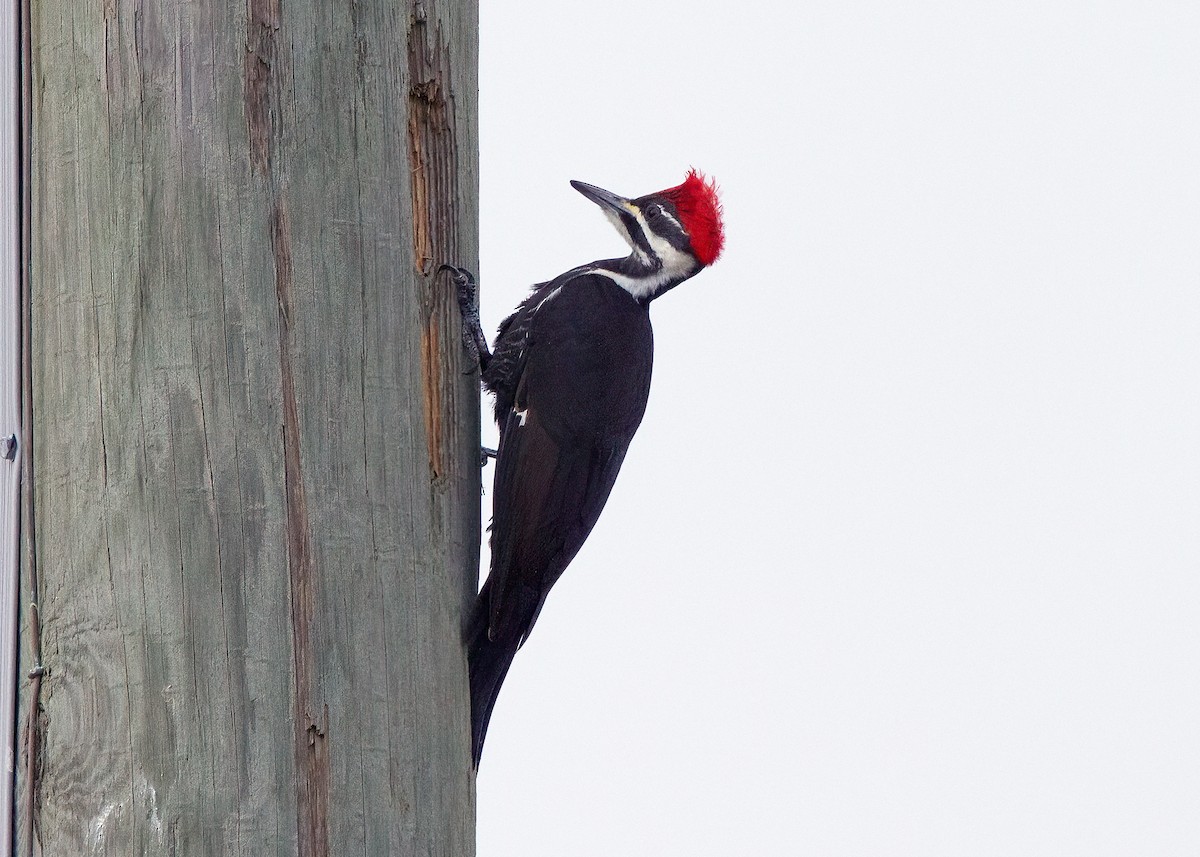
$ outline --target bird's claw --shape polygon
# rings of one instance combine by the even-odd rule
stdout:
[[[463,344],[470,358],[471,368],[463,374],[470,374],[477,364],[481,370],[485,369],[491,356],[481,325],[479,313],[478,288],[473,274],[465,268],[444,264],[439,267],[438,272],[449,271],[456,290],[456,294],[462,320],[462,338]]]

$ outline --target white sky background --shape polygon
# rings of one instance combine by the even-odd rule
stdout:
[[[652,305],[657,357],[649,409],[599,526],[558,585],[499,697],[477,786],[480,855],[1056,855],[1200,854],[1200,7],[1195,3],[693,3],[623,0],[568,6],[540,2],[481,4],[482,302],[488,335],[534,282],[625,248],[596,207],[568,187],[577,178],[632,196],[679,183],[690,164],[715,176],[723,189],[728,241],[721,261]]]

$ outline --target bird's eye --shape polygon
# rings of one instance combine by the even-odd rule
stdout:
[[[645,213],[648,218],[652,218],[658,216],[661,212],[661,207],[655,204],[652,204],[646,208]]]

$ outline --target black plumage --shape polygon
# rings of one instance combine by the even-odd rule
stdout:
[[[550,589],[582,546],[608,498],[632,438],[644,414],[650,387],[654,342],[647,308],[606,277],[586,272],[540,288],[504,324],[483,381],[495,394],[501,433],[493,492],[492,567],[475,607],[469,643],[473,713],[473,748],[477,763],[491,711],[512,658],[532,628]]]

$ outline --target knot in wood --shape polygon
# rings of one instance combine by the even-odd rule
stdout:
[[[432,104],[441,104],[443,100],[441,96],[440,85],[438,79],[431,79],[423,82],[414,84],[411,88],[410,93],[413,98],[422,101]]]

